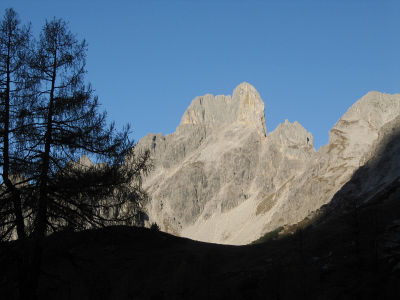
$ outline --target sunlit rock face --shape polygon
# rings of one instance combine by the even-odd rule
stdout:
[[[255,88],[247,83],[242,83],[233,92],[232,96],[220,96],[207,95],[195,98],[185,113],[175,133],[168,135],[150,134],[139,141],[135,151],[150,150],[155,169],[144,179],[144,187],[152,198],[146,208],[150,223],[156,222],[164,231],[202,241],[232,244],[245,244],[278,227],[299,222],[312,212],[328,202],[337,191],[348,181],[354,170],[365,162],[365,155],[370,151],[382,127],[400,114],[400,96],[371,92],[359,100],[347,111],[330,132],[330,142],[316,153],[313,144],[313,136],[297,122],[291,123],[287,120],[267,135],[265,124],[264,104]]]
[[[363,205],[369,202],[375,202],[375,204],[383,199],[389,200],[389,197],[394,197],[388,191],[392,191],[397,190],[400,182],[400,116],[396,116],[394,119],[384,124],[381,128],[377,137],[371,146],[370,150],[364,154],[362,160],[362,167],[356,170],[349,181],[336,193],[329,204],[325,208],[330,214],[345,211],[351,209],[356,205]]]
[[[203,125],[210,126],[240,124],[255,128],[260,134],[265,136],[266,133],[264,107],[264,103],[256,89],[251,85],[245,82],[244,82],[235,89],[232,96],[228,95],[229,96],[218,95],[214,97],[213,95],[209,94],[195,98],[183,116],[178,130],[186,125]]]
[[[286,199],[280,202],[281,207],[264,227],[267,232],[283,225],[296,223],[306,216],[330,201],[335,194],[351,177],[354,172],[367,161],[366,157],[376,156],[374,144],[377,140],[379,135],[386,135],[384,127],[400,115],[400,95],[391,95],[373,91],[368,93],[349,108],[330,131],[329,143],[321,148],[313,159],[307,163],[307,168],[302,174],[291,182],[290,189]]]

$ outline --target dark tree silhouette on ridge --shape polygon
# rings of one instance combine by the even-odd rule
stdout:
[[[141,176],[149,170],[149,152],[139,154],[134,152],[134,142],[129,138],[130,130],[129,125],[120,131],[115,129],[114,123],[108,124],[105,112],[99,112],[99,102],[90,85],[85,83],[87,45],[85,40],[80,41],[70,31],[66,22],[60,19],[54,19],[45,23],[37,41],[31,41],[29,26],[21,29],[16,12],[7,8],[0,30],[0,89],[1,103],[0,126],[1,168],[0,197],[0,237],[4,239],[17,238],[28,244],[21,260],[20,299],[34,296],[40,274],[43,238],[49,233],[62,230],[78,230],[117,224],[133,225],[137,222],[141,203],[148,198],[141,186]],[[93,163],[84,155],[89,155]]]

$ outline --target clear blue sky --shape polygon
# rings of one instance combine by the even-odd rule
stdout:
[[[45,20],[55,17],[65,19],[74,33],[87,40],[89,47],[87,62],[88,73],[87,78],[92,84],[110,118],[120,126],[130,122],[134,131],[133,136],[136,141],[148,133],[161,132],[165,134],[174,132],[184,112],[194,97],[205,93],[220,94],[230,94],[239,83],[246,81],[254,85],[265,102],[267,131],[271,131],[286,119],[299,122],[314,135],[316,149],[328,142],[328,132],[340,117],[354,102],[371,90],[392,93],[400,93],[400,1],[366,0],[298,1],[180,0],[114,1],[1,0],[0,7],[3,16],[5,8],[12,7],[18,12],[23,22],[31,21],[35,32],[39,31]]]

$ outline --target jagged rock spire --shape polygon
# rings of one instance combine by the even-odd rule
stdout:
[[[256,127],[260,134],[266,136],[266,131],[264,109],[264,103],[256,89],[250,84],[246,82],[243,82],[234,89],[233,96],[218,95],[214,97],[213,95],[209,94],[195,98],[184,114],[181,121],[180,126],[189,124],[194,125],[214,125],[231,124],[237,122]]]

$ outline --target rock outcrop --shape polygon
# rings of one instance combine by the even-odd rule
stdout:
[[[257,90],[251,85],[244,82],[235,89],[232,96],[228,96],[218,95],[214,97],[213,95],[209,94],[195,98],[183,116],[178,130],[187,125],[201,125],[210,126],[240,124],[246,125],[250,127],[254,127],[261,135],[266,135],[264,108],[264,104]]]
[[[203,241],[232,244],[245,244],[280,226],[297,223],[324,204],[328,203],[335,193],[346,183],[357,168],[364,163],[383,127],[400,115],[400,96],[371,92],[359,100],[347,111],[330,132],[329,143],[316,152],[313,146],[313,136],[297,122],[291,123],[287,120],[268,134],[265,127],[264,104],[255,88],[247,83],[242,83],[234,91],[232,96],[217,96],[207,95],[195,98],[185,113],[175,133],[169,135],[151,134],[139,141],[135,151],[150,149],[155,169],[144,181],[144,187],[152,198],[146,208],[151,222],[157,222],[163,231]]]

